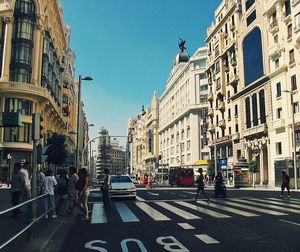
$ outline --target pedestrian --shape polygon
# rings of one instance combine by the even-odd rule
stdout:
[[[79,178],[76,172],[76,171],[75,167],[70,167],[69,170],[69,178],[67,192],[68,193],[66,202],[63,205],[60,210],[59,214],[63,215],[67,212],[66,211],[71,214],[73,213],[73,209],[78,205],[78,192],[76,188],[76,183],[78,182]]]
[[[11,188],[12,200],[11,198],[12,206],[15,206],[19,204],[20,200],[21,193],[22,187],[22,180],[20,172],[21,168],[21,164],[19,163],[15,163],[14,166],[13,174],[12,175]],[[17,208],[13,210],[13,215],[11,216],[15,216],[21,213],[22,211],[18,208]]]
[[[58,183],[56,187],[57,202],[56,205],[57,213],[60,209],[65,203],[67,199],[68,193],[68,182],[69,180],[68,175],[68,171],[66,170],[62,170],[59,177]]]
[[[109,174],[109,169],[105,168],[104,171],[104,181],[102,187],[102,197],[103,207],[110,207],[111,205],[111,203],[109,195],[109,190],[111,186],[111,176]]]
[[[152,189],[153,189],[152,183],[153,179],[153,177],[151,173],[150,173],[148,178],[147,185],[147,189],[151,190]]]
[[[40,166],[38,169],[36,180],[37,190],[37,195],[41,195],[43,191],[42,184],[43,179],[44,181],[45,176],[44,172],[42,170]]]
[[[25,201],[30,199],[31,197],[31,189],[30,172],[30,164],[27,160],[23,165],[23,166],[20,171],[22,183],[22,187],[21,191],[22,195],[22,201]]]
[[[202,168],[200,168],[198,169],[199,175],[198,175],[196,180],[197,186],[197,190],[195,200],[196,203],[197,201],[199,192],[200,192],[207,198],[207,202],[209,202],[209,198],[207,194],[205,193],[204,186],[204,179],[203,172]]]
[[[44,189],[44,193],[49,195],[45,196],[44,197],[44,202],[45,212],[47,213],[45,216],[45,218],[49,218],[48,212],[49,210],[49,202],[52,210],[52,219],[56,219],[57,217],[55,209],[55,200],[54,189],[57,184],[57,182],[51,169],[49,169],[46,171],[46,175],[42,183],[42,185]]]
[[[81,205],[81,209],[80,209],[83,213],[84,217],[80,220],[88,220],[89,218],[88,214],[89,212],[88,205],[89,187],[89,176],[86,168],[81,168],[79,171],[79,179],[77,182],[76,187],[78,191],[79,198],[79,202]]]
[[[290,186],[289,188],[290,178],[288,174],[287,174],[285,169],[283,169],[282,172],[282,179],[281,192],[280,197],[283,197],[283,193],[285,189],[286,188],[288,192],[288,196],[287,196],[289,199],[290,195]]]

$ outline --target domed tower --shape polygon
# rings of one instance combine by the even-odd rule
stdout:
[[[185,51],[186,49],[185,45],[184,47],[186,41],[180,38],[179,43],[178,41],[178,46],[180,50],[180,52],[176,55],[174,60],[173,61],[171,75],[175,72],[175,68],[176,70],[178,65],[179,66],[182,63],[187,63],[189,61],[190,57]]]

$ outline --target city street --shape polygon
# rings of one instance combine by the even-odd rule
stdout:
[[[212,201],[208,203],[200,197],[196,204],[194,200],[195,188],[175,187],[158,187],[150,191],[139,186],[136,201],[114,200],[111,209],[103,209],[99,192],[94,190],[90,196],[90,206],[92,210],[90,220],[85,222],[77,220],[66,222],[48,237],[48,243],[43,242],[43,251],[156,251],[299,251],[300,241],[294,238],[300,235],[300,193],[293,193],[291,198],[280,198],[278,191],[234,189],[228,189],[228,199],[214,199],[212,189],[207,189]],[[58,218],[55,222],[62,222]],[[41,222],[39,228],[42,230]]]

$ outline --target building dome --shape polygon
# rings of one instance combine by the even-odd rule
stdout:
[[[184,63],[189,61],[190,57],[186,52],[181,52],[177,54],[173,62],[173,68],[180,63]]]

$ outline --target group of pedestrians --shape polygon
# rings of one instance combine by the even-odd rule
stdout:
[[[86,168],[80,168],[77,175],[75,167],[70,167],[69,170],[62,170],[61,174],[55,177],[53,172],[51,169],[47,169],[45,173],[40,169],[37,173],[36,179],[37,191],[37,195],[47,194],[48,195],[43,197],[43,202],[46,219],[50,217],[54,219],[59,215],[64,215],[69,212],[71,215],[76,207],[82,216],[82,220],[88,220],[89,218],[88,200],[89,192],[89,176]],[[11,189],[11,201],[13,206],[20,204],[20,200],[25,201],[31,199],[31,185],[30,166],[29,162],[25,162],[23,166],[19,163],[15,163],[12,176]],[[13,218],[22,212],[19,208],[13,209]]]

